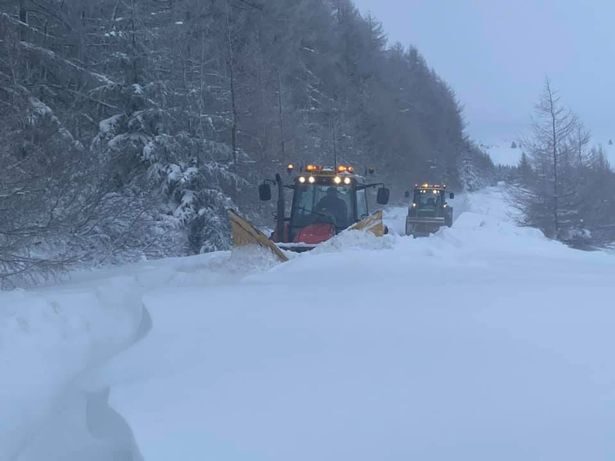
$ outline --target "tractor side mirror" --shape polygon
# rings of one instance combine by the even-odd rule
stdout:
[[[405,191],[404,196],[406,199],[410,198],[410,193],[409,191]]]
[[[271,200],[272,196],[271,188],[270,184],[264,183],[259,186],[259,199],[262,201],[267,201]]]
[[[455,197],[455,195],[452,191],[449,195],[449,197],[452,201]]]
[[[387,205],[389,201],[390,195],[390,191],[388,188],[382,187],[378,189],[377,196],[377,203],[381,205]]]

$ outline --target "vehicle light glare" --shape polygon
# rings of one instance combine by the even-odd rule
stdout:
[[[303,177],[299,177],[299,181],[302,185],[303,184],[306,182],[306,178],[302,176]]]
[[[308,180],[310,184],[314,184],[316,180],[314,176],[310,176]]]
[[[348,178],[344,178],[344,184],[348,185],[351,184],[351,179],[347,177]]]
[[[334,183],[337,184],[341,184],[342,180],[341,177],[337,176],[334,179]]]

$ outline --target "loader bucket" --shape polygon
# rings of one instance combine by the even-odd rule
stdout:
[[[233,246],[235,248],[246,246],[259,246],[267,249],[272,253],[282,262],[288,261],[288,257],[278,248],[276,244],[269,240],[266,235],[255,227],[248,221],[233,210],[228,210],[228,214],[231,227]]]

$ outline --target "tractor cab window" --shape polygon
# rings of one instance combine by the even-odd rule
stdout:
[[[362,190],[357,190],[356,194],[357,206],[357,216],[359,220],[363,219],[369,215],[367,203],[367,195],[365,189],[360,189]]]
[[[443,192],[436,190],[424,190],[423,189],[415,191],[414,202],[417,206],[418,209],[425,210],[435,210],[443,206]]]
[[[353,209],[353,201],[352,188],[348,187],[323,185],[301,185],[296,188],[291,224],[292,227],[304,227],[308,225],[321,222],[334,224],[338,228],[344,228],[352,224],[351,218]]]

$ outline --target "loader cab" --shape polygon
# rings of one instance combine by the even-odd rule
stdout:
[[[367,184],[362,176],[355,174],[353,167],[340,165],[336,168],[327,168],[316,165],[308,165],[294,177],[291,185],[280,186],[279,197],[283,198],[283,188],[292,191],[291,209],[288,217],[283,216],[284,205],[278,202],[278,221],[272,240],[278,243],[288,244],[297,251],[303,251],[327,240],[347,228],[369,216],[368,197],[367,190],[378,186],[377,202],[382,205],[388,204],[389,192],[382,184]],[[259,190],[260,198],[266,200],[271,198],[270,187],[265,183]],[[289,167],[289,175],[294,169]],[[282,212],[283,222],[279,221]]]
[[[447,193],[445,185],[426,184],[416,185],[413,191],[412,200],[409,205],[406,230],[407,235],[429,234],[435,232],[439,227],[443,225],[451,227],[453,222],[453,208],[448,204],[447,199],[454,200],[454,193]],[[410,197],[409,191],[405,196]]]
[[[446,186],[442,185],[436,185],[424,184],[415,186],[412,201],[410,204],[410,209],[413,210],[415,215],[420,216],[442,216],[448,207],[447,198],[452,199],[454,198],[454,194],[450,192],[447,196],[446,190]]]

